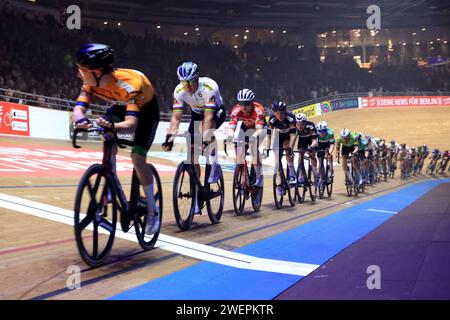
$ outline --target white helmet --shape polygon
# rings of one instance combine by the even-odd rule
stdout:
[[[307,120],[307,118],[305,114],[304,113],[300,113],[296,115],[296,121],[299,122],[306,122]]]
[[[326,121],[320,121],[317,125],[317,130],[319,131],[323,131],[327,130],[328,125]]]
[[[344,138],[349,137],[350,133],[350,130],[346,128],[345,128],[341,130],[340,134],[342,138]]]
[[[248,89],[243,89],[239,91],[237,95],[237,100],[241,102],[251,102],[255,99],[255,95],[252,90]]]
[[[194,79],[199,76],[198,68],[197,64],[196,64],[192,62],[185,62],[177,68],[177,74],[180,81],[186,81]]]

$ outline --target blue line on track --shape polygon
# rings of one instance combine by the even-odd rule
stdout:
[[[353,243],[357,241],[376,228],[395,214],[367,210],[372,209],[398,212],[408,206],[436,186],[443,183],[450,182],[450,178],[421,182],[392,193],[365,202],[279,234],[256,242],[235,251],[258,257],[314,264],[322,264]],[[303,277],[299,276],[259,271],[239,269],[209,262],[202,262],[131,289],[110,298],[114,300],[129,299],[157,299],[166,300],[170,299],[193,300],[245,300],[272,299]]]

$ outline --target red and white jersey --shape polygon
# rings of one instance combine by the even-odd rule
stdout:
[[[264,107],[260,104],[254,101],[254,108],[250,114],[245,113],[245,108],[237,104],[233,109],[230,117],[229,128],[235,129],[238,121],[242,121],[244,125],[248,128],[253,129],[263,129],[265,122],[265,111]]]

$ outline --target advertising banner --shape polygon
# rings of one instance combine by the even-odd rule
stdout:
[[[358,108],[358,98],[345,98],[343,99],[335,99],[331,100],[331,107],[332,111],[334,111],[348,109]]]
[[[387,96],[383,97],[365,97],[361,98],[361,104],[362,108],[381,107],[414,107],[437,106],[450,106],[450,97],[446,96],[390,96],[392,97]]]
[[[30,129],[29,122],[29,106],[0,101],[0,134],[4,134],[24,136],[29,136]]]
[[[294,114],[303,113],[309,118],[312,117],[317,116],[316,104],[312,104],[312,105],[305,106],[297,109],[295,109],[292,111]]]

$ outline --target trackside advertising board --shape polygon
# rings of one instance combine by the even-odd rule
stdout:
[[[16,135],[21,136],[30,136],[29,113],[29,106],[0,101],[0,134]]]
[[[361,108],[384,107],[415,107],[438,106],[450,106],[450,97],[446,96],[386,96],[382,97],[365,97],[361,98]]]

